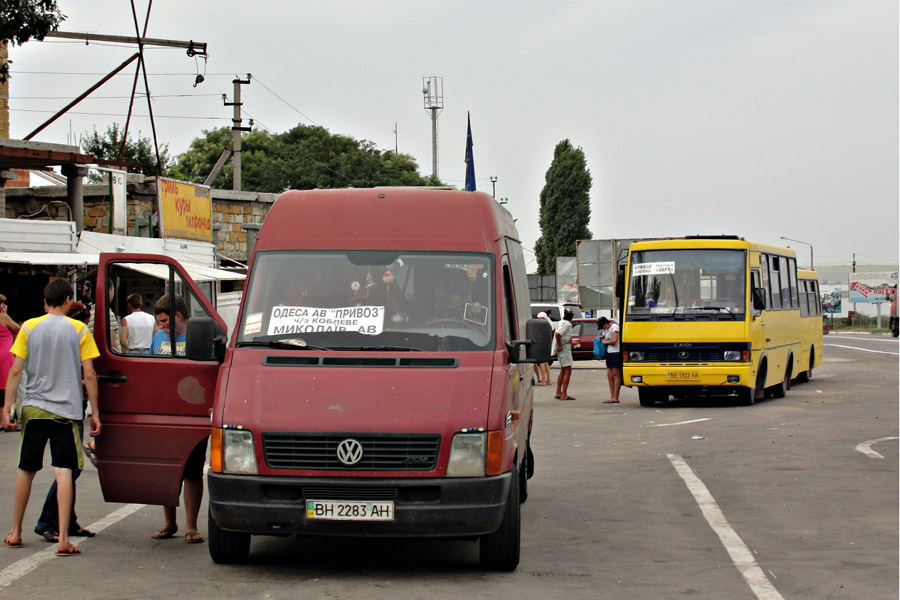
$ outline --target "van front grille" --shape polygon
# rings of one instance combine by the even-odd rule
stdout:
[[[265,460],[268,467],[274,469],[348,471],[429,471],[435,469],[441,442],[440,434],[387,434],[353,433],[283,432],[264,432],[262,438]],[[356,463],[348,466],[338,459],[338,446],[347,439],[358,441],[362,449],[362,458]]]

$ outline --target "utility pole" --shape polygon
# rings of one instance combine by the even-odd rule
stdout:
[[[393,131],[395,134],[395,154],[399,154],[398,147],[398,124],[399,123],[395,122],[395,126]]]
[[[432,150],[433,158],[432,179],[438,180],[438,135],[437,118],[443,108],[443,90],[442,77],[433,76],[423,78],[423,87],[422,91],[424,98],[424,106],[425,110],[431,113],[432,125]]]
[[[241,85],[248,85],[252,76],[248,72],[246,81],[237,77],[233,80],[234,88],[234,102],[224,102],[224,106],[233,106],[233,124],[232,128],[233,134],[233,191],[241,191],[241,133],[245,131],[251,131],[253,127],[242,127],[241,103]]]

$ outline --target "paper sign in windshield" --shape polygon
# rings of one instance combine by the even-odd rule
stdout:
[[[298,333],[313,333],[335,331],[349,331],[369,335],[377,335],[382,332],[385,312],[384,306],[368,306],[337,308],[320,308],[289,306],[275,306],[272,311],[268,326],[267,335],[274,335]]]
[[[633,265],[633,276],[646,276],[666,274],[675,274],[675,261],[669,262],[658,262],[637,264]]]

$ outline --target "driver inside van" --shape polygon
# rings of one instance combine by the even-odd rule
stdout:
[[[432,298],[432,313],[425,323],[427,324],[439,321],[463,321],[467,304],[471,302],[471,284],[467,272],[458,268],[445,267],[440,271],[439,279],[433,289]]]

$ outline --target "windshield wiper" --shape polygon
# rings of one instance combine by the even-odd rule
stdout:
[[[278,346],[293,349],[301,349],[320,350],[325,351],[332,350],[332,348],[321,346],[311,345],[301,338],[287,338],[285,339],[258,339],[251,341],[240,342],[237,347],[252,346],[273,347]]]
[[[351,349],[356,349],[364,351],[410,351],[419,352],[424,351],[418,348],[400,346],[379,345],[375,346],[363,346]]]

